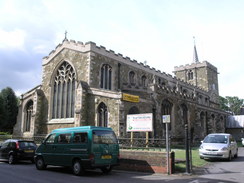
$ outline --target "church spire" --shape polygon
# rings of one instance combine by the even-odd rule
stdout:
[[[193,63],[198,63],[199,61],[196,47],[195,41],[195,37],[193,37],[194,41],[194,45],[193,56]]]

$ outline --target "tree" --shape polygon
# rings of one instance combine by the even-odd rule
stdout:
[[[3,128],[5,121],[4,116],[5,118],[4,114],[5,114],[4,108],[5,110],[3,103],[3,99],[1,95],[1,92],[0,95],[0,132],[2,128],[3,130]]]
[[[237,98],[239,97],[233,96],[235,97],[226,96],[225,98],[220,96],[219,99],[220,104],[220,108],[226,111],[232,112],[235,115],[240,115],[241,109],[242,105],[243,107],[244,101],[243,99],[241,99]]]
[[[242,99],[237,98],[239,97],[233,96],[235,97],[226,96],[226,98],[228,101],[228,105],[230,109],[231,113],[232,111],[234,115],[240,115],[241,108],[243,105],[244,100]]]
[[[220,108],[225,111],[229,111],[228,102],[228,100],[226,98],[219,96],[219,100]]]
[[[3,88],[0,94],[1,105],[0,106],[0,130],[3,131],[7,131],[12,132],[12,131],[17,119],[18,109],[18,100],[13,90],[9,87],[8,87],[4,89]]]

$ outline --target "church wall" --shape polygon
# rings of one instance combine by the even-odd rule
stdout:
[[[185,70],[181,70],[183,71],[178,71],[175,73],[176,77],[180,79],[181,80],[186,81],[186,75]]]
[[[197,70],[196,75],[197,73],[197,79],[198,77],[197,82],[197,86],[205,90],[208,90],[209,89],[208,84],[208,78],[206,78],[207,71],[205,67],[200,67],[195,70]]]
[[[170,131],[172,138],[182,141],[185,135],[185,129],[181,105],[184,104],[187,108],[187,115],[188,129],[193,140],[204,136],[207,132],[214,131],[223,131],[223,125],[226,119],[217,115],[221,112],[209,106],[209,93],[184,81],[186,75],[185,70],[175,72],[177,77],[181,80],[164,73],[155,70],[144,64],[138,63],[129,59],[128,57],[124,58],[120,54],[116,55],[111,51],[104,51],[103,47],[98,48],[92,44],[91,49],[85,52],[75,50],[80,46],[78,43],[74,49],[66,49],[59,46],[60,52],[57,53],[53,52],[44,63],[43,68],[42,87],[38,94],[37,107],[37,111],[35,121],[36,134],[43,134],[48,133],[54,129],[59,128],[88,125],[93,125],[98,126],[98,108],[99,104],[103,103],[107,106],[108,114],[108,127],[113,128],[117,135],[123,137],[130,137],[130,133],[126,133],[126,117],[132,107],[137,107],[140,113],[153,113],[154,121],[154,132],[148,134],[151,137],[160,138],[165,137],[165,127],[162,123],[162,103],[165,99],[169,100],[172,105]],[[74,121],[67,121],[50,123],[51,117],[52,95],[52,82],[58,68],[63,61],[67,61],[75,69],[77,85],[76,88],[76,96]],[[100,88],[101,68],[103,64],[109,64],[112,68],[112,90],[105,90]],[[207,82],[205,76],[207,73],[203,66],[197,69],[197,75],[200,79],[198,83],[202,85]],[[126,93],[139,96],[140,102],[130,102],[122,100],[122,93]],[[129,83],[129,74],[132,70],[135,74],[135,84]],[[200,121],[200,111],[207,115],[204,120]],[[146,76],[146,86],[142,86],[142,76]],[[145,137],[145,133],[135,133],[135,137]],[[85,44],[81,49],[88,49]],[[215,119],[210,118],[214,112]],[[213,71],[213,80],[216,79]],[[199,128],[203,128],[202,132]],[[195,72],[194,68],[191,69]]]

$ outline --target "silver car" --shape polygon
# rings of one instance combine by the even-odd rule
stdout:
[[[199,151],[200,158],[203,159],[207,158],[208,159],[225,159],[230,160],[234,157],[238,157],[238,148],[237,144],[235,140],[232,136],[231,134],[223,133],[213,133],[215,134],[210,134],[205,137],[200,146]]]

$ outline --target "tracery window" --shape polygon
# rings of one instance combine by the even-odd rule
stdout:
[[[100,88],[111,90],[112,82],[112,67],[110,65],[106,64],[104,64],[101,68],[101,74],[100,78],[101,76],[100,81],[101,81],[100,84]]]
[[[52,117],[53,119],[60,118],[70,118],[74,117],[75,95],[75,82],[76,76],[75,72],[73,68],[68,62],[64,61],[60,66],[58,69],[54,78],[53,87],[53,98]]]
[[[135,72],[133,71],[132,70],[129,74],[129,82],[131,85],[135,85]]]
[[[165,99],[162,103],[162,115],[171,115],[172,105],[172,104],[169,100]]]
[[[103,127],[107,127],[108,125],[108,114],[107,107],[103,102],[99,104],[98,109],[98,126]]]
[[[23,120],[25,121],[24,126],[24,131],[26,132],[30,131],[31,121],[32,116],[33,112],[33,101],[31,101],[33,100],[29,101],[26,105],[24,116],[25,119]]]

